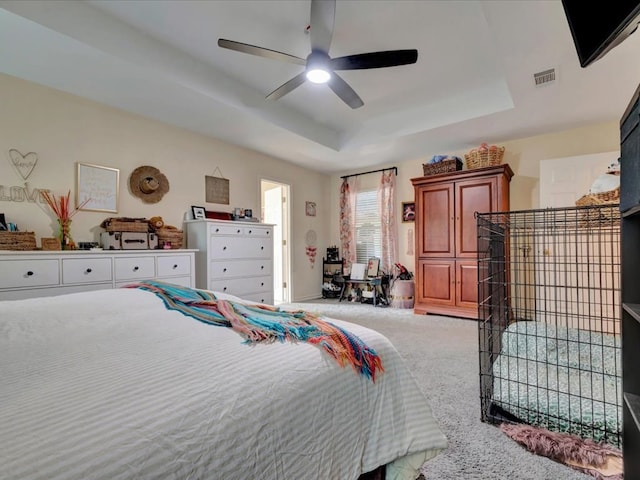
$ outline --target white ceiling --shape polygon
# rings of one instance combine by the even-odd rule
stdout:
[[[395,0],[337,0],[334,34],[329,56],[334,57],[374,51],[415,48],[420,53],[416,64],[390,68],[340,72],[366,104],[352,111],[325,85],[304,84],[278,101],[264,99],[267,94],[302,71],[303,67],[218,48],[218,37],[256,45],[306,58],[309,52],[309,36],[305,33],[310,11],[309,0],[174,0],[0,1],[0,71],[243,146],[326,173],[336,173],[469,149],[483,142],[496,143],[599,122],[618,121],[640,81],[640,34],[635,34],[586,69],[580,67],[560,0]],[[553,84],[535,87],[533,73],[555,67],[557,78]]]

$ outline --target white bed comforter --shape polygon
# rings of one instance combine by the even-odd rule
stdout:
[[[386,371],[373,383],[350,368],[342,368],[317,347],[304,343],[244,345],[240,336],[229,328],[207,325],[166,308],[155,294],[136,289],[115,289],[28,300],[0,302],[0,479],[22,480],[201,479],[354,480],[361,474],[398,459],[387,468],[388,479],[415,478],[422,463],[446,448],[446,440],[434,420],[429,405],[391,343],[376,331],[335,319],[336,324],[350,329],[379,353]]]

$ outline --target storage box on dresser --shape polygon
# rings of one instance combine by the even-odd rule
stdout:
[[[0,252],[0,300],[20,299],[102,289],[109,289],[146,279],[156,279],[191,287],[195,286],[195,263],[194,250],[179,250],[109,251],[64,251]]]
[[[640,401],[640,376],[638,368],[640,364],[640,188],[640,85],[621,119],[620,129],[621,151],[620,197],[621,223],[621,289],[622,311],[622,376],[623,398],[623,441],[624,479],[640,479]]]
[[[446,173],[413,179],[416,210],[415,230],[416,234],[415,293],[414,312],[418,314],[432,313],[477,319],[478,312],[476,212],[493,212],[509,210],[509,182],[514,174],[508,164]]]
[[[196,286],[199,288],[232,294],[245,299],[273,305],[274,282],[273,277],[273,225],[251,222],[211,220],[193,220],[186,223],[188,248],[198,249],[196,256]]]

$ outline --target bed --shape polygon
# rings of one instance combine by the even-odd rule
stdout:
[[[620,336],[606,333],[549,324],[537,321],[517,321],[508,326],[502,336],[502,348],[493,365],[493,404],[522,422],[556,431],[567,432],[615,446],[620,446],[622,422],[621,414],[622,396],[621,379]]]
[[[387,480],[416,479],[423,464],[447,447],[447,440],[435,421],[428,402],[392,344],[384,336],[368,328],[337,320],[325,319],[357,336],[380,357],[384,370],[373,380],[346,366],[341,366],[319,346],[306,342],[245,343],[234,329],[207,324],[169,307],[158,294],[139,288],[121,288],[32,299],[0,302],[0,477],[6,480],[141,479],[355,479],[384,465]],[[253,305],[236,297],[214,292],[218,299]]]

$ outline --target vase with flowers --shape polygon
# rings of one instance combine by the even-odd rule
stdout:
[[[59,238],[62,250],[68,250],[76,248],[73,241],[70,230],[71,226],[71,219],[77,212],[80,209],[88,203],[91,199],[86,199],[74,208],[70,208],[70,191],[64,196],[57,197],[48,191],[43,191],[40,193],[56,216],[59,226]]]

